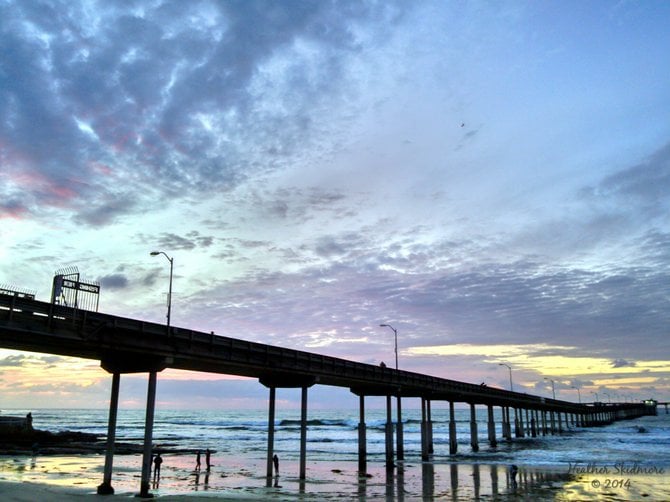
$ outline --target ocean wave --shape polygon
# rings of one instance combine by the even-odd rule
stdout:
[[[344,419],[311,419],[306,421],[306,426],[342,427],[353,428],[357,427],[357,423],[354,424],[352,420]],[[301,420],[291,419],[282,419],[277,425],[281,427],[300,426],[302,422]]]

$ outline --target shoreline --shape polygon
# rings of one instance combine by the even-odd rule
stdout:
[[[289,461],[281,463],[284,474],[272,478],[268,487],[262,459],[245,457],[244,462],[250,468],[241,468],[233,463],[214,465],[211,471],[194,472],[192,455],[167,455],[159,485],[152,485],[152,496],[167,501],[186,500],[269,500],[332,501],[344,499],[377,500],[402,496],[407,500],[447,498],[460,501],[482,498],[501,500],[524,498],[535,500],[599,500],[605,495],[611,500],[670,500],[670,482],[659,475],[630,475],[628,486],[604,486],[607,481],[596,474],[570,472],[569,466],[544,466],[520,465],[515,484],[507,464],[451,462],[438,460],[433,462],[405,461],[388,474],[382,463],[369,464],[367,476],[359,476],[354,462],[334,463],[321,461],[309,462],[307,480],[303,482],[290,473],[297,472],[297,462]],[[84,454],[74,456],[31,458],[0,457],[0,499],[9,502],[31,502],[35,500],[62,501],[99,498],[97,487],[102,481],[102,466],[104,459],[97,455]],[[104,496],[104,500],[133,497],[139,492],[139,455],[125,455],[118,458],[112,479],[115,495]]]

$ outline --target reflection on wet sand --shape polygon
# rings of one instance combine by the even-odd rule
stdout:
[[[514,494],[531,494],[548,489],[559,489],[562,484],[571,480],[571,474],[564,472],[549,472],[538,470],[520,468],[516,474],[512,466],[504,465],[474,464],[461,464],[455,463],[443,464],[424,461],[421,465],[421,476],[422,496],[423,500],[446,499],[457,501],[493,497]],[[396,470],[386,471],[385,499],[403,501],[408,493],[405,489],[405,477],[407,473],[403,465],[399,464]],[[365,500],[368,490],[368,479],[362,475],[359,479],[358,496],[359,500]],[[412,477],[407,481],[412,483]]]

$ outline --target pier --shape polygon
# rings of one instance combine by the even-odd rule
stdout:
[[[251,377],[267,387],[269,396],[267,462],[268,484],[273,472],[275,397],[277,388],[301,388],[300,478],[305,479],[308,391],[314,384],[347,388],[359,398],[359,470],[365,473],[367,463],[366,442],[365,397],[382,396],[386,398],[385,458],[388,471],[404,458],[401,433],[394,448],[392,402],[396,399],[398,424],[402,419],[401,402],[402,398],[419,398],[421,403],[421,460],[429,460],[435,452],[432,437],[431,402],[444,401],[449,403],[449,454],[457,453],[458,446],[454,414],[454,403],[465,403],[470,406],[472,451],[479,451],[476,406],[485,407],[487,411],[487,436],[490,447],[495,447],[500,440],[513,441],[512,430],[516,438],[561,433],[567,426],[590,427],[656,413],[656,402],[579,404],[353,361],[175,327],[38,301],[33,298],[0,294],[0,347],[98,360],[112,378],[104,475],[98,494],[113,494],[112,482],[114,447],[120,376],[129,373],[148,373],[143,463],[139,496],[149,497],[149,479],[157,374],[167,368]],[[502,410],[502,438],[496,437],[494,407]]]

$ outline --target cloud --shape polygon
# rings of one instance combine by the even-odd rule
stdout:
[[[42,356],[18,354],[12,354],[0,359],[0,367],[13,367],[22,368],[34,366],[39,366],[47,368],[52,367],[61,362],[67,361],[68,359],[58,356],[52,356],[48,355]]]
[[[670,142],[655,152],[642,162],[638,164],[608,176],[592,191],[593,196],[602,196],[613,195],[625,202],[638,206],[639,210],[649,217],[667,216],[668,203],[667,194],[670,190]]]
[[[182,236],[172,233],[163,233],[158,237],[156,247],[158,249],[181,250],[192,250],[196,248],[206,248],[212,245],[215,239],[211,236],[203,236],[197,231],[191,231]]]
[[[29,358],[21,354],[16,355],[11,355],[7,356],[0,360],[0,366],[5,367],[23,367],[29,362]]]
[[[117,273],[101,277],[98,280],[102,288],[117,289],[123,289],[127,288],[129,282],[127,276],[123,274]]]
[[[20,219],[28,216],[29,212],[28,208],[21,202],[16,199],[11,199],[0,202],[0,219],[5,218],[11,218]]]
[[[614,359],[611,364],[613,368],[631,367],[635,367],[637,363],[630,361],[629,361],[622,359]]]
[[[51,206],[75,211],[76,222],[100,227],[146,208],[146,188],[176,199],[192,191],[228,190],[255,174],[281,169],[311,146],[323,107],[343,98],[341,85],[348,83],[350,95],[356,92],[354,74],[348,69],[350,61],[392,30],[402,11],[394,4],[369,4],[293,3],[290,9],[261,2],[223,3],[190,3],[182,7],[166,1],[131,9],[72,2],[36,7],[18,1],[0,6],[2,67],[0,74],[0,129],[5,157],[16,160],[9,164],[10,187],[38,214]],[[371,20],[375,30],[363,32],[355,27]]]

